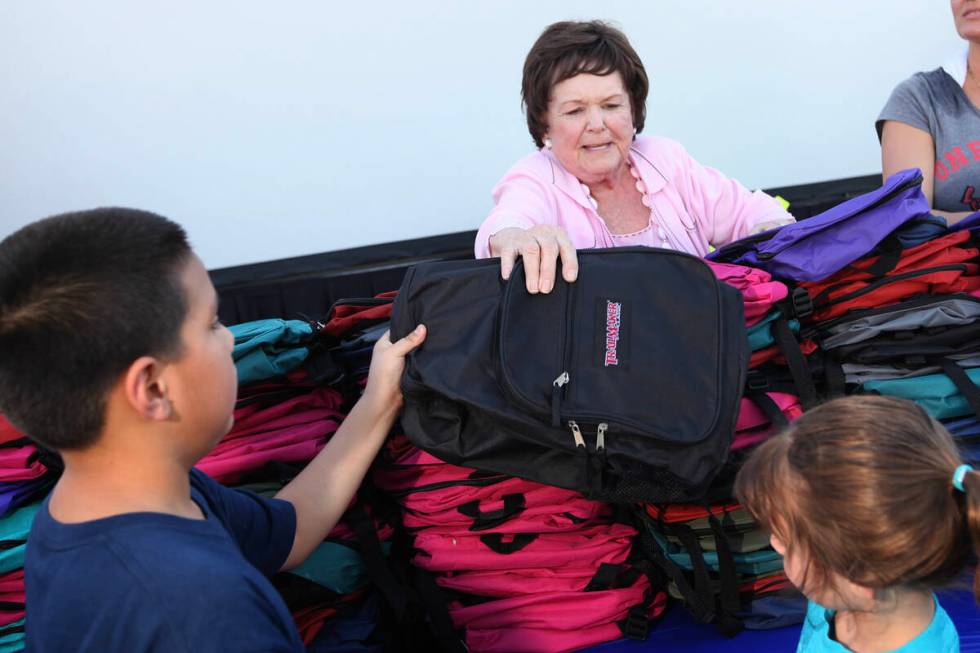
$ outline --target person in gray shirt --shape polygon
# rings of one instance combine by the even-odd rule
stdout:
[[[965,66],[951,66],[914,74],[896,87],[878,117],[876,126],[882,149],[883,178],[905,168],[918,167],[923,171],[923,189],[935,214],[945,217],[948,223],[952,224],[980,209],[980,82],[980,0],[950,0],[957,33],[968,42]]]

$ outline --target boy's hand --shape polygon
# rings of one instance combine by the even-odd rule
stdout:
[[[373,404],[384,409],[392,408],[396,409],[401,406],[402,398],[399,385],[404,366],[405,356],[424,341],[426,334],[425,325],[418,325],[413,332],[393,344],[390,339],[390,331],[385,333],[378,341],[374,348],[368,375],[368,382],[364,392],[364,399]]]

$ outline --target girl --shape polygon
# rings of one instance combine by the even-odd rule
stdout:
[[[972,547],[980,543],[980,475],[962,461],[947,430],[913,402],[880,396],[854,396],[832,401],[802,415],[783,432],[761,445],[750,457],[737,476],[735,493],[760,524],[771,533],[771,544],[784,558],[786,575],[810,600],[797,652],[959,652],[959,640],[954,625],[931,591],[958,577],[968,561]],[[980,598],[980,578],[974,580],[974,591]]]

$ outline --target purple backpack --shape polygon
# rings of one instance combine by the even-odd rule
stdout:
[[[910,220],[930,216],[929,205],[921,189],[922,176],[918,168],[902,170],[889,177],[881,188],[846,201],[822,213],[802,221],[741,239],[718,249],[706,257],[711,260],[760,268],[779,278],[797,281],[815,281],[827,278],[850,263],[872,251],[896,229]]]

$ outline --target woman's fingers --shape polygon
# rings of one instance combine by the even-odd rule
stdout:
[[[557,239],[562,265],[562,275],[565,281],[570,283],[576,281],[578,272],[577,253],[574,246],[564,231],[560,231],[557,235]]]
[[[491,239],[491,254],[500,258],[501,276],[504,280],[508,280],[512,273],[518,256],[522,257],[526,281],[526,286],[529,293],[547,293],[554,289],[558,258],[562,260],[562,277],[570,283],[577,278],[578,268],[576,250],[564,229],[549,225],[540,225],[526,230],[509,228],[495,234]]]
[[[551,235],[538,238],[540,253],[539,259],[540,263],[540,269],[538,286],[538,290],[543,293],[549,293],[554,286],[557,261],[559,253],[559,245],[557,239]]]
[[[526,285],[528,292],[533,294],[539,292],[539,277],[541,261],[541,249],[537,240],[532,234],[528,234],[524,240],[520,249],[520,253],[523,260],[523,264],[526,278]]]
[[[501,277],[505,280],[509,279],[514,267],[518,253],[516,249],[510,245],[501,249],[499,253],[501,269]]]

